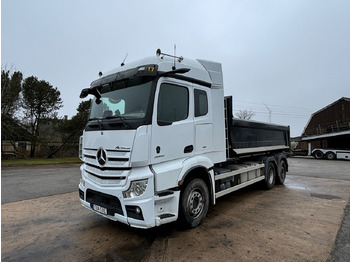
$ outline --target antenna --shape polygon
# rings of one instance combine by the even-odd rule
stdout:
[[[265,106],[269,112],[269,121],[271,124],[271,116],[272,112],[269,107],[266,107],[268,106],[264,103]]]
[[[121,62],[121,66],[124,66],[126,64],[124,63],[128,55],[128,53],[127,53],[122,63]]]

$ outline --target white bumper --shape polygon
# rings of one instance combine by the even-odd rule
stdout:
[[[100,215],[112,220],[121,222],[137,228],[149,228],[177,220],[178,215],[179,191],[171,191],[159,195],[155,195],[154,190],[154,181],[153,174],[147,166],[140,168],[133,168],[124,186],[109,186],[99,185],[94,181],[90,180],[81,167],[82,175],[82,182],[79,184],[80,200],[84,207],[95,212]],[[127,198],[123,197],[123,192],[129,189],[130,182],[142,179],[148,179],[147,189],[141,197]],[[103,207],[101,211],[98,207]],[[98,206],[94,209],[94,205]]]

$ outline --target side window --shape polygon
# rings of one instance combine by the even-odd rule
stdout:
[[[194,90],[195,108],[195,117],[203,116],[207,114],[208,112],[208,101],[207,94],[205,91],[197,89]]]
[[[174,122],[186,119],[188,117],[189,105],[189,93],[188,89],[184,87],[171,84],[161,84],[160,91],[158,100],[158,104],[157,117],[158,125],[169,125]]]

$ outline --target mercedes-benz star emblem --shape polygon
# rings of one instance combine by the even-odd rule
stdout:
[[[107,155],[105,150],[101,148],[99,150],[98,148],[97,155],[97,161],[98,161],[100,165],[104,165],[107,161]]]

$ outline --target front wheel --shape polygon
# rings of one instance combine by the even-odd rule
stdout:
[[[180,222],[186,227],[193,228],[197,226],[202,222],[206,215],[209,207],[209,195],[207,186],[203,180],[199,179],[194,179],[188,183],[186,187],[182,193],[180,201]]]

